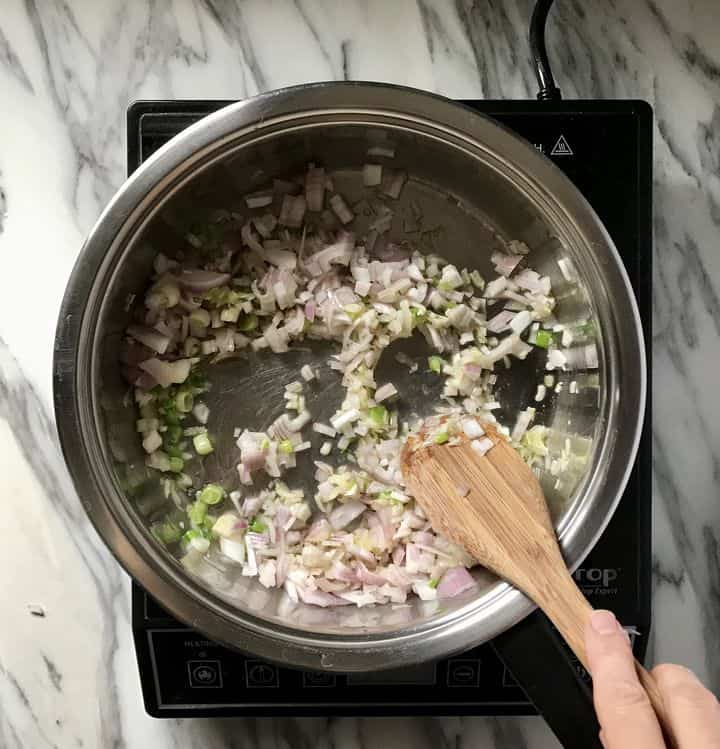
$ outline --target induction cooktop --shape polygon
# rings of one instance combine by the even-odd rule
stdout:
[[[558,722],[580,742],[584,732],[595,741],[597,733],[590,708],[589,676],[562,644],[546,618],[539,611],[491,642],[442,661],[368,675],[293,670],[223,647],[176,620],[133,583],[133,629],[146,711],[155,717],[267,715],[393,715],[534,714],[538,708],[558,731]],[[464,101],[466,105],[499,121],[533,144],[571,179],[598,213],[619,250],[637,296],[647,342],[650,338],[652,113],[647,103],[636,101]],[[610,525],[574,577],[594,607],[611,608],[632,634],[637,658],[644,657],[651,617],[650,475],[651,443],[646,429],[628,486]],[[143,101],[131,105],[127,118],[128,174],[181,130],[230,101]],[[553,693],[549,695],[544,675],[552,669]]]

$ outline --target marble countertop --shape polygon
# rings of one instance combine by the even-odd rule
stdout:
[[[129,625],[129,581],[89,527],[59,455],[52,418],[51,363],[55,322],[64,287],[85,234],[124,177],[124,114],[128,103],[137,98],[239,98],[288,84],[340,78],[392,81],[459,97],[528,97],[535,91],[525,40],[531,0],[495,2],[278,0],[166,0],[149,4],[108,0],[4,0],[0,23],[0,492],[4,504],[0,551],[0,747],[202,747],[206,749],[312,747],[494,747],[512,749],[557,747],[557,743],[541,719],[286,720],[156,721],[144,715]],[[649,659],[679,661],[695,669],[716,691],[720,690],[720,409],[717,367],[720,360],[720,103],[720,18],[713,0],[613,0],[607,3],[558,0],[548,37],[556,75],[566,98],[627,97],[647,99],[655,109],[655,238],[653,370],[654,623]],[[35,605],[43,607],[44,618],[31,614]]]

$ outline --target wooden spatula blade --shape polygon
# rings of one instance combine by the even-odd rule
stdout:
[[[525,588],[523,566],[516,563],[518,555],[531,560],[542,554],[558,555],[554,532],[542,491],[536,477],[503,436],[489,425],[483,425],[486,437],[493,441],[494,447],[484,455],[479,455],[471,445],[471,439],[461,437],[461,443],[451,447],[433,444],[415,449],[421,438],[409,443],[403,455],[403,472],[411,492],[418,500],[435,528],[466,549],[483,565],[519,586]]]

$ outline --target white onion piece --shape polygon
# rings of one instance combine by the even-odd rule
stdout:
[[[304,308],[304,312],[305,316],[308,321],[313,322],[315,318],[317,308],[315,300],[312,299],[307,301]]]
[[[263,256],[264,252],[264,248],[252,230],[251,222],[247,221],[241,228],[241,237],[242,241],[246,246]]]
[[[367,156],[375,156],[384,157],[392,159],[395,155],[395,149],[391,146],[386,146],[376,145],[369,148],[367,152]]]
[[[330,512],[328,519],[331,525],[335,530],[339,530],[345,527],[362,514],[368,508],[364,503],[357,501],[351,501],[344,504],[340,505]]]
[[[450,598],[460,594],[470,589],[476,585],[475,580],[465,567],[457,566],[446,571],[437,587],[437,593],[439,598]]]
[[[240,541],[231,540],[220,536],[219,543],[219,547],[222,554],[239,564],[244,564],[245,560],[245,544]]]
[[[398,392],[396,387],[391,383],[386,383],[380,387],[376,390],[374,395],[374,399],[376,403],[380,403],[388,398],[392,397],[394,395]]]
[[[343,225],[349,223],[354,219],[354,215],[341,195],[335,194],[330,199],[329,203],[332,210]]]
[[[502,332],[508,329],[512,320],[515,316],[515,313],[508,310],[503,310],[488,321],[486,327],[489,332],[496,333]]]
[[[246,195],[244,199],[248,208],[253,209],[269,206],[273,201],[273,195],[266,193],[258,193],[254,194]]]
[[[185,288],[197,292],[204,292],[214,288],[228,284],[232,278],[229,273],[220,273],[199,269],[185,270],[177,276],[178,283]]]
[[[477,452],[481,456],[485,455],[494,445],[493,441],[489,438],[485,437],[478,440],[471,440],[471,448]]]
[[[297,264],[297,255],[289,250],[277,249],[264,249],[263,257],[270,263],[281,269],[288,270],[294,270]]]
[[[525,310],[519,312],[515,315],[510,323],[510,327],[516,334],[520,334],[531,324],[532,320],[531,313]]]
[[[150,328],[137,325],[130,325],[127,330],[128,334],[134,338],[135,340],[159,354],[165,354],[171,341],[170,337]]]
[[[322,434],[329,437],[335,437],[337,433],[336,429],[321,423],[315,422],[312,427],[315,432]]]
[[[281,207],[280,215],[278,220],[278,224],[292,228],[299,228],[302,224],[306,209],[306,201],[304,196],[299,196],[285,195]]]
[[[532,292],[543,292],[545,287],[538,273],[529,269],[525,269],[514,277],[514,282],[521,288],[526,289]]]
[[[325,173],[323,168],[312,165],[309,165],[305,180],[305,198],[308,210],[318,212],[323,209],[323,205],[325,185]]]
[[[365,164],[363,168],[363,184],[367,187],[371,187],[380,185],[382,181],[382,165],[374,164]]]
[[[511,439],[516,442],[520,440],[527,430],[534,417],[536,412],[534,408],[529,407],[519,413],[514,427],[511,434]]]
[[[333,594],[318,590],[310,590],[297,586],[297,592],[301,600],[305,603],[313,604],[322,607],[349,605],[353,602]]]
[[[507,278],[501,276],[487,284],[485,288],[485,298],[497,298],[507,287]]]
[[[209,416],[210,410],[206,404],[202,403],[196,403],[192,410],[193,415],[198,422],[203,425],[207,423]]]
[[[343,427],[358,419],[360,415],[359,411],[356,409],[348,409],[350,410],[340,412],[330,419],[332,425],[336,430],[340,430]]]
[[[464,419],[462,422],[462,427],[466,436],[471,439],[475,439],[483,436],[486,433],[479,423],[474,419]]]
[[[496,252],[491,255],[491,260],[497,273],[507,277],[509,277],[522,259],[522,255],[509,255],[500,252]]]
[[[407,174],[402,171],[395,171],[387,174],[383,181],[382,192],[390,197],[397,200],[407,179]]]
[[[190,373],[191,363],[190,359],[182,359],[172,362],[163,361],[156,358],[152,358],[140,363],[139,368],[146,372],[154,378],[160,386],[167,387],[173,384],[181,384],[186,380]]]
[[[546,365],[546,369],[551,370],[556,369],[560,369],[564,370],[566,368],[567,358],[563,352],[557,349],[550,349],[548,352],[548,356]]]
[[[252,222],[259,233],[266,239],[271,236],[277,225],[277,220],[274,214],[268,212],[260,216],[253,217]],[[264,245],[264,249],[268,250],[271,248]]]
[[[157,430],[152,430],[146,434],[142,442],[144,450],[149,454],[160,448],[162,445],[162,438]]]

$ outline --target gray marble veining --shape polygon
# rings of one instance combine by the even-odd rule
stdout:
[[[51,413],[50,373],[55,321],[63,289],[86,232],[124,176],[124,111],[137,98],[240,98],[283,85],[326,79],[380,80],[416,86],[456,97],[528,97],[535,86],[525,41],[531,1],[484,2],[427,0],[367,1],[161,0],[148,4],[108,0],[6,0],[0,20],[0,325],[0,494],[6,501],[0,558],[0,747],[144,747],[263,748],[459,747],[548,748],[558,744],[539,719],[153,721],[142,710],[130,633],[127,579],[95,536],[73,491],[58,450]],[[655,612],[650,659],[682,661],[720,691],[720,402],[717,391],[720,350],[720,60],[720,17],[714,0],[609,0],[605,3],[557,0],[548,31],[557,80],[567,98],[628,97],[647,99],[655,108],[655,191],[653,476]]]

